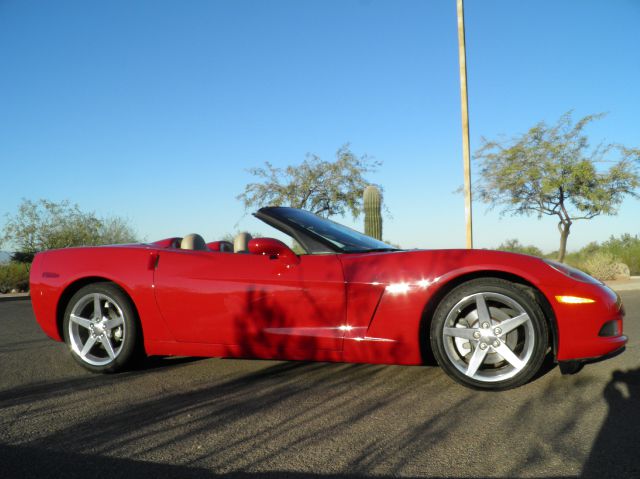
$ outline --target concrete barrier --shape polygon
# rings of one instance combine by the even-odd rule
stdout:
[[[28,293],[14,293],[12,294],[0,294],[0,302],[13,301],[22,300],[26,300],[30,299],[30,294]]]

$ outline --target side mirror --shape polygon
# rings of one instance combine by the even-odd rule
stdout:
[[[298,264],[300,260],[298,256],[285,244],[283,242],[273,238],[254,238],[249,241],[248,247],[250,254],[255,254],[266,255],[273,259],[281,259],[288,263]]]

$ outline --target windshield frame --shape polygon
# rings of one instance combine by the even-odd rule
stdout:
[[[314,214],[305,210],[289,207],[264,207],[253,215],[273,227],[292,237],[310,254],[318,254],[335,252],[348,254],[381,251],[398,251],[399,249],[341,224]]]

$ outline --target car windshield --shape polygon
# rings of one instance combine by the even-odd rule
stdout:
[[[390,251],[397,250],[397,248],[378,240],[358,232],[350,228],[327,219],[319,217],[312,213],[300,209],[282,207],[277,209],[277,216],[309,232],[321,237],[335,246],[344,252]]]

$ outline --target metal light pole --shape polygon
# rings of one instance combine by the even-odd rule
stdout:
[[[468,108],[467,85],[466,59],[465,40],[464,13],[463,0],[457,0],[458,39],[459,43],[459,57],[461,98],[462,128],[463,162],[464,170],[464,193],[465,207],[466,229],[466,247],[470,249],[473,248],[472,213],[471,188],[470,144],[469,139],[469,129]]]

